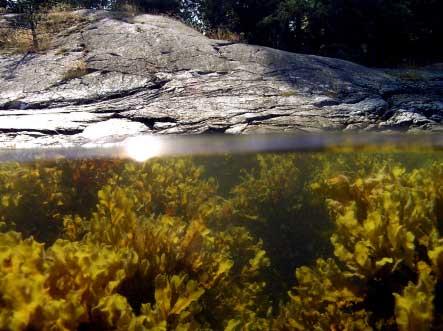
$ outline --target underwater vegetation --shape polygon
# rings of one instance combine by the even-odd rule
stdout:
[[[59,159],[52,162],[38,162],[25,164],[13,163],[0,165],[0,222],[12,229],[15,229],[27,236],[32,235],[40,241],[50,242],[57,239],[64,215],[71,210],[76,210],[87,216],[95,206],[97,199],[97,192],[111,174],[119,169],[120,161],[87,160],[73,161]]]
[[[266,271],[268,277],[278,281],[267,283],[276,299],[285,294],[290,288],[293,282],[293,275],[295,268],[313,261],[318,254],[329,252],[330,246],[328,238],[330,227],[324,202],[314,205],[314,198],[308,186],[312,179],[307,170],[313,164],[305,159],[307,155],[301,154],[275,155],[256,155],[256,167],[247,170],[243,169],[240,174],[240,182],[231,189],[230,200],[234,209],[237,222],[244,225],[257,237],[263,239],[264,248],[271,260],[271,265]]]
[[[443,216],[443,156],[438,152],[422,154],[337,151],[328,153],[298,153],[217,156],[217,163],[231,166],[229,178],[215,170],[221,166],[211,165],[210,155],[205,159],[188,157],[155,159],[142,163],[120,160],[72,160],[38,161],[26,164],[0,163],[0,330],[22,331],[35,330],[323,330],[379,330],[420,331],[443,329],[443,241],[441,220]]]

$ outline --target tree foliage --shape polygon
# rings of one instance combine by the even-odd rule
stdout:
[[[107,0],[0,0],[0,7],[4,6],[11,11],[26,13],[31,17],[49,3],[67,3],[76,7],[91,8],[103,8],[120,10],[129,5],[143,12],[166,13],[181,17],[193,25],[197,23],[205,31],[224,30],[239,34],[248,42],[296,52],[309,53],[342,58],[372,65],[408,64],[412,65],[439,61],[443,60],[443,22],[438,14],[443,12],[443,2],[438,0],[268,0],[264,1],[254,0]]]
[[[198,0],[200,15],[209,29],[222,27],[238,33],[243,33],[249,42],[278,48],[291,51],[310,53],[344,58],[374,65],[380,65],[405,62],[409,64],[440,60],[443,58],[443,49],[438,41],[443,38],[443,23],[438,17],[443,9],[443,2],[435,0],[390,0],[384,1],[374,0],[370,1],[356,0],[270,0],[266,1],[246,0],[235,1]]]

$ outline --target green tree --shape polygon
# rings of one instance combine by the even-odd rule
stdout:
[[[108,0],[68,0],[63,2],[70,4],[74,7],[92,9],[98,9],[105,8],[109,5],[110,1]]]
[[[34,51],[39,50],[39,45],[37,29],[41,21],[45,11],[52,5],[56,3],[56,0],[7,0],[8,4],[8,8],[17,13],[21,13],[23,16],[23,20],[26,27],[30,29],[32,34],[33,47]]]
[[[223,28],[239,33],[244,33],[248,40],[254,42],[259,41],[259,36],[256,32],[257,27],[260,22],[267,17],[272,14],[275,9],[282,0],[271,0],[267,1],[251,0],[228,0],[224,1],[212,0],[199,0],[199,9],[201,17],[208,29]]]
[[[144,12],[162,12],[175,13],[179,13],[181,4],[181,0],[111,0],[109,5],[113,8],[120,8],[124,5],[132,5],[136,7],[140,10]]]
[[[438,14],[443,12],[443,2],[438,0],[270,0],[266,1],[250,0],[196,0],[199,15],[206,29],[210,30],[220,28],[243,34],[249,42],[291,51],[309,53],[342,58],[372,65],[390,65],[404,62],[425,63],[429,61],[443,61],[443,22]]]

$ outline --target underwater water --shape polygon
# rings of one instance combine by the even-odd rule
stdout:
[[[364,330],[397,330],[404,331],[443,330],[443,150],[430,146],[399,147],[379,145],[375,147],[333,147],[316,150],[209,154],[156,157],[140,162],[125,158],[57,157],[0,163],[0,330]]]

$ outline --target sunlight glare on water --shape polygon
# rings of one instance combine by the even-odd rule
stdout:
[[[163,150],[163,146],[162,142],[158,137],[150,136],[143,136],[141,137],[129,138],[125,144],[125,150],[128,157],[138,162],[143,162],[154,157],[161,155]]]

